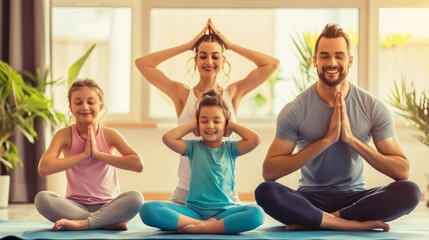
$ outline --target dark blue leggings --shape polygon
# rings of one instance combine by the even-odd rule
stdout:
[[[377,220],[391,221],[409,213],[417,206],[420,200],[421,194],[419,187],[414,183],[410,181],[397,181],[382,187],[373,188],[368,190],[350,192],[320,191],[314,192],[300,191],[293,190],[279,183],[268,181],[260,184],[255,191],[255,196],[257,204],[261,206],[266,213],[278,221],[287,224],[297,224],[314,227],[320,227],[323,212],[332,213],[340,210],[340,216],[345,219],[358,221]]]

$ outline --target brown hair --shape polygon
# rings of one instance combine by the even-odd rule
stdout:
[[[194,51],[197,55],[198,53],[198,48],[201,44],[203,42],[216,42],[220,44],[222,48],[222,50],[225,50],[225,46],[223,42],[217,35],[213,34],[204,34],[198,39],[194,46]]]
[[[95,81],[91,79],[77,79],[79,80],[75,80],[70,86],[68,91],[68,95],[69,105],[71,102],[71,95],[76,91],[82,88],[86,87],[90,88],[96,92],[100,98],[100,99],[103,103],[103,99],[104,95],[103,91]]]
[[[348,53],[350,54],[350,40],[348,36],[341,27],[337,24],[327,24],[319,36],[316,42],[315,46],[314,55],[318,54],[317,53],[318,47],[320,40],[322,37],[329,38],[335,38],[342,37],[345,39],[347,46]]]
[[[223,113],[226,120],[226,124],[227,126],[230,116],[228,107],[223,100],[220,95],[217,94],[214,90],[210,90],[202,95],[201,99],[197,102],[197,107],[196,116],[197,120],[199,119],[201,108],[208,106],[218,106],[222,108]]]

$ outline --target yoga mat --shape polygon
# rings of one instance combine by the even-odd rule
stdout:
[[[429,226],[428,222],[416,222],[418,223],[394,221],[390,223],[391,229],[389,232],[374,231],[358,232],[326,231],[302,231],[298,232],[284,231],[284,226],[276,221],[267,221],[261,226],[255,230],[235,235],[205,234],[176,234],[172,232],[161,231],[157,229],[149,227],[138,221],[133,221],[128,223],[129,230],[125,231],[96,230],[84,231],[68,231],[54,232],[49,230],[53,224],[49,222],[12,221],[0,220],[0,239],[79,239],[229,239],[283,239],[287,240],[308,239],[350,240],[361,239],[386,239],[429,240]]]

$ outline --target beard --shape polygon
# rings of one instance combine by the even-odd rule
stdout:
[[[348,68],[347,71],[344,71],[344,68],[340,66],[334,67],[326,66],[321,68],[323,69],[320,72],[318,69],[317,73],[320,80],[321,80],[327,85],[331,87],[335,87],[343,81],[346,77],[348,73]],[[325,72],[330,70],[339,70],[339,75],[337,79],[333,81],[328,79],[325,75]]]

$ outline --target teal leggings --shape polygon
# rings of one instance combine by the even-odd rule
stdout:
[[[186,206],[168,202],[159,202],[155,201],[153,202],[147,202],[142,205],[139,211],[140,217],[144,224],[164,230],[168,230],[170,231],[177,230],[177,226],[180,214],[199,220],[205,220],[209,218],[206,216],[202,216],[190,208]],[[210,217],[216,218],[217,220],[224,219],[224,227],[227,234],[234,234],[251,230],[256,228],[264,222],[265,213],[258,205],[243,205],[241,206],[234,206],[225,210],[222,210],[218,213]]]

